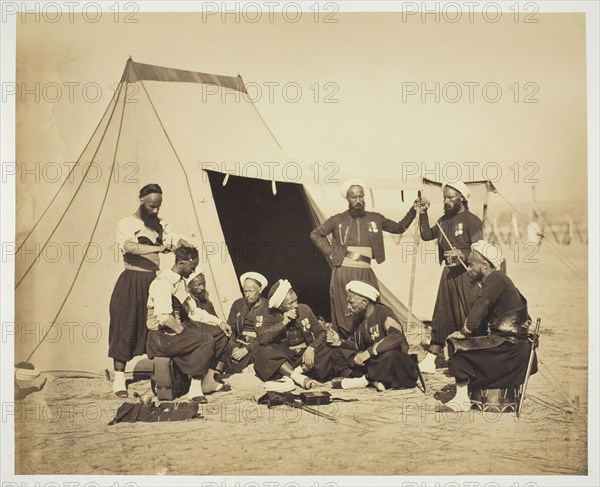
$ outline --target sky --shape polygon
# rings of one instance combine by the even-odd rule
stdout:
[[[96,23],[97,17],[64,14],[59,22],[48,22],[49,14],[37,22],[32,14],[17,24],[17,168],[44,161],[75,161],[104,111],[129,55],[138,62],[231,76],[242,75],[259,112],[285,151],[321,163],[333,162],[353,174],[400,179],[420,174],[433,179],[492,180],[501,193],[514,202],[531,200],[531,186],[535,185],[537,201],[587,199],[586,48],[585,14],[536,14],[532,23],[505,13],[497,23],[486,21],[481,14],[455,22],[399,13],[304,13],[296,23],[296,16],[262,15],[258,22],[251,10],[238,16],[203,13],[134,13],[105,12]]]

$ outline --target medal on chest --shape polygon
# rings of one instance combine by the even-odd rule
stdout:
[[[463,235],[463,223],[461,222],[455,226],[455,230],[454,235],[457,236]]]
[[[263,322],[263,315],[257,315],[255,319],[255,326],[256,328],[260,328],[262,326]]]
[[[379,231],[378,226],[377,228],[377,223],[373,221],[370,221],[368,231],[374,233],[378,233]]]
[[[372,342],[374,342],[380,337],[379,326],[377,325],[374,326],[369,328],[369,335]]]
[[[301,326],[304,332],[310,330],[311,326],[311,325],[308,318],[304,318],[301,322]]]

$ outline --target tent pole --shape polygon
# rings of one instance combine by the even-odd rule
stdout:
[[[168,133],[143,81],[140,80],[140,84],[160,125],[177,161],[178,161],[184,177],[187,190],[189,196],[198,230],[202,244],[201,248],[203,253],[206,252],[205,242],[196,204],[190,183],[187,171]],[[223,301],[219,292],[219,288],[215,285],[214,288],[222,313],[224,314]],[[211,277],[216,284],[215,272],[213,270],[211,262],[207,255],[206,261]],[[135,71],[135,66],[132,65],[132,69]]]
[[[415,246],[414,252],[412,258],[411,268],[410,283],[408,305],[408,311],[407,315],[408,319],[408,325],[410,326],[413,320],[413,309],[414,287],[416,273],[416,269],[417,257],[420,244],[419,214],[414,223],[413,237],[413,241]]]
[[[68,291],[62,302],[51,323],[47,330],[41,338],[41,339],[30,353],[23,364],[28,364],[41,345],[45,342],[47,337],[52,329],[56,324],[59,317],[73,289],[80,274],[82,268],[86,260],[87,255],[95,234],[107,199],[115,167],[121,135],[126,105],[128,87],[129,82],[120,83],[119,94],[117,98],[117,103],[125,85],[124,94],[124,100],[120,116],[119,129],[117,135],[110,173],[109,174],[105,193],[88,242]],[[101,139],[96,154],[102,142]],[[105,132],[108,128],[108,124]]]

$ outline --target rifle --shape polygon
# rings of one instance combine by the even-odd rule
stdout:
[[[516,412],[517,419],[520,416],[522,409],[524,401],[529,378],[530,378],[533,362],[535,355],[535,351],[539,345],[539,331],[541,323],[541,318],[537,318],[535,328],[529,339],[532,343],[525,380],[523,384],[522,391],[518,406]]]

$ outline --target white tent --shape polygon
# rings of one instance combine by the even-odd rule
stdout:
[[[339,212],[345,207],[338,194],[339,182],[345,178],[344,169],[286,155],[246,94],[242,77],[218,76],[136,63],[129,60],[112,100],[76,164],[59,185],[17,186],[17,233],[15,315],[15,361],[29,360],[42,370],[77,370],[98,372],[111,365],[108,356],[108,305],[111,291],[122,268],[121,254],[115,242],[116,221],[136,210],[138,188],[148,183],[159,183],[165,195],[161,215],[177,231],[184,234],[201,249],[201,267],[205,270],[209,292],[218,314],[226,318],[231,303],[241,295],[237,276],[250,269],[264,273],[271,280],[289,278],[303,301],[326,318],[329,312],[329,265],[309,240],[309,231],[329,214],[324,214],[322,202],[338,201]],[[435,182],[369,178],[359,175],[369,183],[374,200],[398,202],[406,190],[406,210],[419,189],[430,191]],[[406,321],[406,308],[382,281],[382,298]],[[487,202],[487,184],[476,184]],[[173,256],[165,255],[160,267],[170,266]],[[413,318],[414,326],[423,326],[419,318]]]

